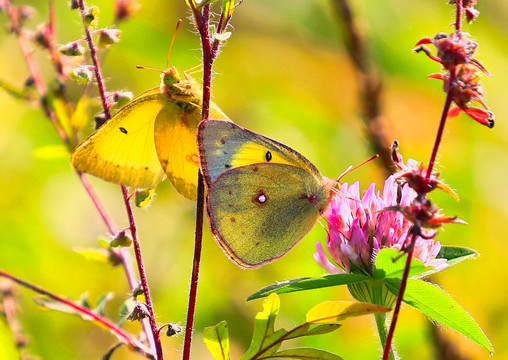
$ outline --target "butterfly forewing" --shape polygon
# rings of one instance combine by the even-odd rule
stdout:
[[[208,200],[208,213],[215,239],[231,259],[241,267],[248,268],[257,267],[281,257],[295,245],[314,225],[319,215],[319,209],[325,209],[329,201],[329,191],[310,173],[304,169],[292,165],[282,164],[260,163],[235,168],[222,173],[209,189]]]
[[[132,187],[147,188],[153,188],[163,179],[164,175],[155,150],[154,140],[154,119],[167,102],[167,97],[155,88],[141,95],[125,106],[113,117],[86,139],[76,148],[71,157],[71,163],[77,170],[91,174],[108,181]]]
[[[200,124],[198,132],[198,135],[201,140],[200,147],[200,152],[201,162],[204,172],[207,184],[212,184],[220,174],[230,169],[250,164],[266,162],[271,163],[287,164],[307,170],[312,175],[318,179],[321,177],[318,171],[313,164],[300,154],[283,144],[259,134],[255,133],[233,123],[228,123],[223,121],[209,120]]]

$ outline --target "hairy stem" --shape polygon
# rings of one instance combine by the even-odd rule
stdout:
[[[196,211],[196,219],[195,238],[193,263],[190,288],[186,321],[183,356],[183,360],[189,360],[191,351],[192,336],[197,296],[197,292],[202,246],[203,223],[204,213],[204,179],[200,170],[198,173],[198,181]],[[202,120],[205,121],[209,118],[209,109],[211,93],[210,93],[213,59],[211,49],[209,26],[209,5],[205,5],[200,13],[193,7],[193,11],[195,22],[199,32],[201,40],[203,55],[203,88],[202,111]]]
[[[135,256],[141,283],[145,296],[147,308],[150,315],[149,322],[149,330],[144,320],[142,323],[143,328],[151,349],[155,350],[157,360],[163,359],[163,355],[162,348],[153,309],[153,305],[150,294],[139,241],[137,237],[136,226],[129,200],[129,195],[126,187],[122,185],[121,189],[130,225],[130,230],[133,241]],[[85,11],[84,0],[78,0],[85,33],[92,61],[94,65],[94,70],[101,100],[105,116],[108,121],[111,117],[106,98],[106,92],[103,78],[101,72],[95,46],[93,42],[92,36],[85,22]],[[124,251],[117,252],[122,259],[122,262],[132,290],[134,290],[135,285],[135,281]]]

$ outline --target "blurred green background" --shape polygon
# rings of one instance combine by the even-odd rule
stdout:
[[[338,176],[348,165],[359,163],[372,155],[358,112],[357,81],[341,40],[340,28],[327,0],[245,0],[232,17],[232,35],[216,61],[212,92],[216,103],[237,123],[285,143],[303,153],[328,177]],[[91,261],[72,251],[76,248],[97,247],[97,238],[105,236],[107,231],[66,158],[47,160],[32,156],[39,147],[60,143],[54,130],[41,111],[0,91],[0,185],[2,192],[0,207],[0,268],[55,293],[75,298],[87,291],[92,302],[111,290],[116,296],[105,312],[116,320],[120,303],[128,297],[128,287],[122,270],[103,263]],[[508,359],[508,318],[506,228],[508,215],[505,161],[508,157],[506,85],[508,81],[508,5],[507,1],[479,1],[480,18],[471,26],[464,27],[480,44],[478,58],[494,76],[482,78],[488,104],[496,114],[497,124],[491,131],[463,115],[448,122],[439,156],[438,168],[449,185],[456,190],[462,200],[458,203],[444,193],[433,197],[448,215],[457,215],[470,225],[450,225],[437,236],[441,243],[472,247],[481,253],[480,258],[459,264],[433,278],[469,311],[490,338],[496,351],[493,359]],[[390,138],[398,138],[403,157],[428,162],[445,96],[440,81],[425,79],[426,74],[440,71],[438,64],[410,51],[420,38],[450,31],[454,10],[443,1],[352,1],[363,30],[368,33],[372,58],[383,77],[383,121]],[[324,241],[326,233],[319,225],[283,259],[255,271],[240,270],[225,257],[206,229],[199,287],[192,359],[211,359],[202,342],[202,328],[225,320],[229,323],[233,358],[239,358],[249,345],[255,313],[261,309],[261,300],[245,303],[246,296],[275,281],[324,274],[312,259],[316,241]],[[193,250],[195,204],[177,194],[167,181],[158,186],[156,199],[148,209],[137,209],[135,214],[158,321],[184,324]],[[159,74],[134,68],[136,64],[163,69],[177,18],[184,18],[183,29],[179,32],[170,61],[182,71],[200,63],[199,40],[184,1],[141,1],[141,11],[120,26],[123,39],[109,50],[102,68],[108,90],[129,90],[136,94],[159,84]],[[31,299],[34,293],[18,288],[20,322],[30,339],[29,352],[44,359],[99,359],[116,339],[96,326],[66,314],[41,310]],[[360,317],[347,320],[339,331],[298,343],[329,350],[347,359],[377,359],[379,347],[373,317]],[[404,360],[434,359],[428,322],[421,314],[405,307],[396,332],[396,346]],[[289,328],[303,322],[306,311],[322,300],[352,299],[344,288],[281,295],[281,314],[275,326]],[[15,38],[4,31],[0,33],[0,79],[21,87],[28,73]],[[79,13],[70,11],[65,1],[56,1],[57,36],[61,44],[83,37]],[[119,187],[94,178],[90,179],[119,228],[128,226]],[[442,331],[468,359],[488,359],[490,354],[473,342],[442,327]],[[345,177],[348,182],[359,180],[363,190],[374,180],[382,188],[383,172],[374,162]],[[183,336],[162,339],[167,359],[180,359]],[[111,24],[113,0],[94,1],[100,8],[100,27]],[[47,21],[48,11],[46,1],[24,1],[39,10],[30,26]],[[44,51],[34,53],[48,81],[53,71]],[[113,358],[139,359],[123,348]],[[0,325],[1,341],[10,342],[7,330]],[[7,19],[2,12],[0,22],[3,29]]]

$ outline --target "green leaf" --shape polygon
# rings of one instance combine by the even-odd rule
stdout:
[[[280,303],[278,296],[276,294],[272,294],[266,298],[263,304],[263,311],[258,313],[255,318],[255,325],[252,340],[249,348],[245,355],[240,360],[246,360],[251,358],[262,350],[262,356],[269,355],[277,350],[280,345],[280,341],[278,344],[272,346],[272,344],[286,334],[287,330],[281,329],[276,332],[274,330],[274,323],[279,311]]]
[[[491,353],[493,352],[493,348],[489,340],[475,321],[454,299],[436,285],[424,281],[412,279],[408,279],[407,286],[402,300],[436,321],[452,328],[481,345]],[[400,280],[396,279],[386,279],[386,285],[393,294],[397,295],[400,285]]]
[[[339,324],[325,324],[314,326],[308,323],[306,323],[293,329],[288,332],[284,340],[287,340],[305,336],[309,336],[323,334],[331,332],[337,329],[343,325]]]
[[[154,189],[138,189],[135,193],[135,201],[136,207],[141,208],[148,206],[151,202],[154,197],[155,194]]]
[[[263,359],[297,359],[308,360],[306,359],[327,360],[343,360],[343,358],[328,352],[321,350],[310,348],[295,348],[291,349],[283,350],[269,357],[263,357],[259,359]]]
[[[470,258],[476,257],[479,253],[473,249],[465,247],[455,246],[442,246],[438,255],[437,254],[437,258],[443,258],[447,259],[447,263],[451,266]]]
[[[402,278],[407,258],[407,254],[401,252],[394,249],[386,248],[379,251],[376,258],[374,268],[374,278],[379,280],[387,278]],[[410,265],[409,277],[414,276],[433,269],[432,267],[426,267],[422,262],[417,259],[413,258]]]
[[[114,297],[114,293],[112,292],[110,292],[105,294],[99,298],[95,307],[93,311],[104,317],[105,317],[104,310],[107,303],[109,301]]]
[[[344,301],[323,301],[312,308],[306,315],[306,322],[311,323],[337,323],[349,317],[357,316],[382,312],[387,312],[391,309],[382,306],[371,304],[358,302]]]
[[[337,274],[333,275],[327,275],[311,278],[300,278],[276,283],[268,286],[251,295],[247,299],[247,301],[264,297],[273,293],[281,294],[286,293],[320,288],[334,286],[343,285],[365,281],[370,279],[370,277],[357,274]]]
[[[230,18],[235,7],[234,2],[234,0],[223,0],[222,3],[222,10],[223,16],[225,19],[229,19]]]
[[[206,327],[204,330],[204,341],[206,346],[212,355],[216,360],[230,360],[229,347],[229,336],[227,323],[223,321],[218,324],[214,326]]]

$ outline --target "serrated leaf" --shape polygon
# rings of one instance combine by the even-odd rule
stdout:
[[[258,353],[262,349],[264,350],[263,355],[277,350],[280,343],[276,346],[268,347],[274,342],[287,333],[283,328],[276,332],[274,330],[274,323],[279,311],[280,305],[279,297],[275,294],[272,294],[266,298],[263,304],[263,311],[256,314],[252,340],[249,348],[246,353],[240,360],[245,360],[249,359]]]
[[[436,321],[452,328],[481,345],[491,353],[493,352],[493,348],[489,340],[473,318],[449,295],[437,286],[424,281],[412,279],[408,279],[407,286],[403,297],[403,301]],[[391,292],[396,295],[398,293],[400,285],[400,280],[396,279],[386,279],[386,285]]]
[[[216,360],[230,360],[229,347],[229,336],[227,323],[223,321],[218,324],[214,326],[206,327],[203,332],[204,340],[205,344],[209,351]]]
[[[39,147],[32,151],[32,157],[43,160],[53,160],[68,159],[70,154],[68,148],[62,144],[50,144],[52,145],[47,145]]]
[[[388,312],[390,309],[382,306],[371,304],[358,302],[344,301],[323,301],[312,308],[306,315],[306,322],[315,324],[320,323],[325,323],[330,324],[337,323],[349,317],[358,316],[368,314]]]
[[[337,329],[343,325],[339,324],[324,324],[315,326],[311,324],[306,323],[301,326],[299,326],[292,330],[288,331],[287,335],[284,340],[287,340],[305,336],[319,335],[331,332]]]
[[[406,262],[407,256],[408,255],[394,249],[384,248],[378,252],[375,262],[373,274],[375,279],[379,280],[387,278],[401,278],[403,274]],[[409,276],[413,276],[432,270],[432,267],[427,267],[419,260],[413,257],[410,267]]]
[[[355,274],[336,274],[334,275],[327,275],[311,278],[300,278],[276,283],[268,286],[251,295],[247,299],[247,301],[264,297],[270,294],[275,293],[279,294],[327,287],[334,286],[343,285],[365,281],[372,278],[363,275]]]
[[[479,253],[473,249],[465,247],[455,246],[442,246],[439,253],[435,258],[443,258],[447,259],[447,264],[451,266],[470,258],[476,257]]]
[[[269,359],[291,359],[314,360],[343,360],[343,358],[328,352],[321,350],[310,348],[296,348],[292,349],[283,350],[269,357],[263,357],[262,359],[268,360]]]

